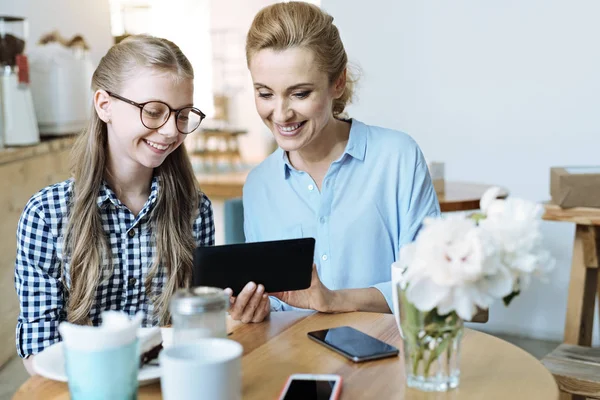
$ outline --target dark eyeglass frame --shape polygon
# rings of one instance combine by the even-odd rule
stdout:
[[[197,126],[190,132],[182,132],[177,123],[175,124],[179,132],[186,135],[193,132],[200,126],[201,122],[205,119],[206,115],[199,109],[195,107],[188,106],[178,109],[174,109],[170,107],[167,103],[160,101],[156,100],[152,100],[147,102],[142,103],[138,103],[129,99],[123,97],[112,92],[106,91],[106,93],[110,96],[125,102],[139,108],[140,110],[140,120],[142,125],[148,129],[159,129],[165,125],[170,118],[170,116],[174,111],[176,122],[181,111],[185,109],[189,109],[197,111],[198,115],[200,116],[200,120]],[[162,124],[157,127],[150,127],[145,124],[143,118],[143,108],[150,103],[159,103],[165,105],[169,110],[168,116]]]

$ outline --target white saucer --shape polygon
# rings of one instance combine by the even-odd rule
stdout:
[[[58,342],[45,349],[34,357],[33,364],[35,371],[40,375],[48,379],[64,382],[68,381],[65,369],[63,351],[64,349],[63,342]],[[146,364],[139,370],[138,377],[138,383],[141,386],[156,382],[160,380],[160,366]],[[170,340],[171,328],[161,328],[161,332],[163,337],[164,345],[168,347]],[[143,336],[150,328],[140,328],[138,336]]]

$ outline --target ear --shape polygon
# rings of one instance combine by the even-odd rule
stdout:
[[[109,123],[111,120],[111,98],[105,90],[100,89],[95,92],[93,97],[94,105],[95,110],[99,118],[106,123]]]
[[[343,94],[346,87],[347,73],[347,69],[344,69],[343,71],[334,83],[334,88],[333,86],[334,93],[334,97],[335,99],[339,99],[342,95]]]

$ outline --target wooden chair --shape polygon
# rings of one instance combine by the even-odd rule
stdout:
[[[590,399],[600,399],[600,348],[595,348],[566,344],[561,344],[541,361],[553,375],[561,393],[561,400],[571,399],[575,400]]]

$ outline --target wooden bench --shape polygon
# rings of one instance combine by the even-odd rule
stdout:
[[[600,348],[596,348],[567,344],[561,344],[541,361],[553,375],[561,393],[561,399],[600,399]]]

